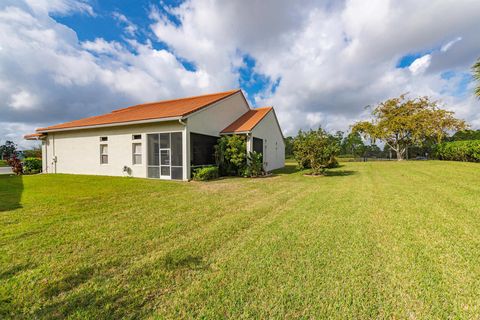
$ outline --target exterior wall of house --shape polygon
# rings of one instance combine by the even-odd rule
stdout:
[[[250,109],[241,92],[239,92],[199,111],[189,116],[186,120],[187,125],[186,128],[187,132],[186,139],[186,144],[190,151],[190,132],[195,133],[219,137],[221,131]],[[186,178],[191,179],[191,167],[190,152],[186,153],[187,173]]]
[[[279,127],[273,109],[255,126],[248,140],[247,147],[249,151],[253,151],[253,137],[259,138],[263,139],[264,159],[264,166],[266,171],[270,171],[276,169],[284,167],[285,163],[285,147],[282,133]]]
[[[48,133],[47,138],[42,144],[44,158],[43,160],[44,172],[53,173],[87,174],[117,176],[147,177],[147,143],[146,134],[150,133],[173,132],[184,132],[183,150],[184,158],[184,177],[187,177],[185,162],[185,155],[189,149],[185,142],[186,127],[177,121],[164,122],[132,125],[56,132]],[[133,165],[132,143],[141,143],[142,155],[142,163]],[[108,144],[108,164],[100,164],[100,144]],[[135,134],[141,134],[141,140],[135,140],[131,138]],[[131,170],[128,174],[122,170],[125,165]],[[104,136],[108,137],[108,141],[104,142],[99,140]]]
[[[241,92],[235,94],[189,116],[187,120],[188,126],[188,130],[191,132],[214,136],[219,136],[221,131],[244,114],[250,109]]]

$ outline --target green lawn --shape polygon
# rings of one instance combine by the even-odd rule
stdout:
[[[7,167],[10,165],[8,165],[6,160],[0,160],[0,167]]]
[[[259,179],[228,179],[205,183],[187,183],[125,178],[61,175],[41,175],[18,177],[0,176],[0,318],[144,318],[279,318],[470,318],[480,318],[480,164],[419,161],[415,162],[345,163],[326,177],[305,176],[291,165],[276,176]]]

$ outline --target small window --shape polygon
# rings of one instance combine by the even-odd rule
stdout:
[[[108,141],[108,137],[100,137],[100,140],[101,142]]]
[[[135,140],[141,140],[141,134],[135,134],[137,135],[132,135],[132,139]]]
[[[101,145],[100,146],[100,163],[103,164],[108,164],[108,145],[104,144],[103,144]]]
[[[132,146],[132,161],[134,165],[141,164],[142,162],[142,152],[141,143],[133,143]]]

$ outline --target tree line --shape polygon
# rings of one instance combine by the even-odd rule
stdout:
[[[304,131],[300,130],[296,137],[287,137],[285,141],[286,149],[286,157],[293,157],[298,163],[300,168],[311,168],[313,174],[324,174],[327,169],[338,165],[336,158],[340,156],[389,158],[393,156],[398,160],[419,155],[426,156],[435,152],[436,148],[446,141],[480,140],[480,130],[470,130],[468,125],[465,121],[455,117],[454,112],[443,109],[439,102],[428,97],[421,97],[409,98],[405,93],[398,97],[386,100],[371,109],[371,119],[367,121],[359,121],[350,126],[350,132],[346,134],[340,130],[333,134],[329,133],[322,129]],[[377,141],[384,144],[383,150],[376,145]],[[478,144],[466,144],[474,146]]]

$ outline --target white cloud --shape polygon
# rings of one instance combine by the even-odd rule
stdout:
[[[413,75],[417,75],[422,73],[426,71],[426,69],[430,66],[431,60],[431,54],[427,54],[423,56],[414,60],[412,64],[409,66],[409,70],[411,71]]]
[[[76,11],[85,13],[90,15],[94,15],[93,9],[88,3],[88,1],[80,0],[25,0],[26,4],[31,7],[34,11],[44,13],[49,13],[51,12],[59,14],[67,14]]]
[[[101,54],[108,54],[115,55],[123,51],[123,47],[120,43],[113,41],[107,41],[102,38],[98,38],[93,41],[86,41],[81,43],[82,48],[94,53]]]
[[[306,118],[307,122],[310,127],[316,127],[320,125],[322,121],[322,115],[320,112],[316,112],[314,113],[308,113],[306,114]]]
[[[441,51],[444,52],[448,51],[454,44],[462,40],[462,37],[459,37],[455,38],[456,39],[450,41],[441,47]]]
[[[16,109],[31,109],[37,105],[38,103],[38,99],[34,95],[27,91],[23,90],[20,91],[11,95],[11,101],[9,105],[13,108]]]
[[[126,34],[132,37],[137,33],[138,29],[138,27],[133,23],[124,15],[118,12],[114,12],[113,15],[114,18],[124,25],[124,30]]]
[[[362,0],[313,2],[309,1],[291,2],[264,1],[260,4],[253,1],[199,1],[186,1],[180,7],[167,10],[180,21],[179,26],[157,11],[152,11],[152,17],[158,22],[153,25],[153,30],[160,40],[164,41],[183,57],[196,63],[213,77],[227,81],[233,76],[227,68],[238,63],[239,54],[247,53],[257,60],[255,71],[274,79],[281,78],[280,84],[273,94],[268,90],[257,95],[254,101],[275,106],[282,125],[287,134],[294,134],[298,128],[320,125],[332,129],[347,129],[349,123],[366,115],[363,107],[405,92],[415,95],[426,94],[443,99],[447,93],[443,89],[446,80],[441,78],[442,72],[452,69],[456,72],[467,71],[480,51],[480,2],[457,1],[453,7],[449,1],[410,1],[395,2],[379,0],[369,2],[368,7]],[[407,69],[396,69],[396,64],[400,57],[411,52],[422,52],[439,46],[446,43],[438,53],[425,55],[418,59]],[[464,116],[471,121],[477,121],[480,115],[471,111]],[[458,110],[466,106],[453,99],[453,109]],[[479,105],[474,99],[469,102]]]

